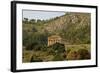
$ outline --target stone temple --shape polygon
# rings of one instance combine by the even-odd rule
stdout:
[[[62,38],[60,36],[56,35],[51,35],[53,36],[49,36],[48,39],[48,46],[52,45],[56,43],[61,43]]]

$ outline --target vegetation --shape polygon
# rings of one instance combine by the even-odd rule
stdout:
[[[64,13],[66,14],[59,17],[56,17],[48,20],[32,19],[24,18],[23,21],[23,30],[22,28],[23,36],[23,62],[34,62],[51,61],[55,61],[72,60],[80,60],[89,59],[91,58],[90,47],[91,42],[90,37],[91,34],[90,29],[90,17],[91,17],[89,13]],[[61,36],[62,40],[62,43],[56,43],[50,46],[46,45],[48,44],[48,37],[52,35],[57,35]]]
[[[84,49],[79,49],[78,51],[72,50],[69,52],[66,58],[68,59],[66,60],[79,60],[90,59],[90,52],[89,54],[88,50]]]

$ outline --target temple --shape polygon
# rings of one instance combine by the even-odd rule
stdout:
[[[60,36],[56,35],[51,35],[53,36],[48,37],[48,46],[52,45],[56,43],[61,43],[61,39],[62,40]]]

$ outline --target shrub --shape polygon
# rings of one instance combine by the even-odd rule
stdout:
[[[54,50],[55,49],[50,48],[49,47],[47,51],[49,55],[55,55],[56,54]]]
[[[80,49],[77,51],[72,50],[68,53],[67,57],[67,60],[79,60],[90,59],[90,52],[89,54],[88,50],[84,49]]]
[[[47,45],[41,45],[41,51],[47,51]]]
[[[37,57],[32,56],[30,62],[41,62],[43,61],[39,58],[35,58]]]
[[[53,61],[63,61],[64,59],[64,57],[62,55],[58,54],[56,54],[53,59]]]
[[[72,50],[68,53],[67,57],[67,60],[77,60],[78,58],[78,53],[76,51],[72,51]]]
[[[79,59],[90,59],[90,52],[89,54],[88,50],[84,49],[79,49],[78,51],[79,57]]]
[[[61,53],[65,52],[65,48],[64,44],[58,43],[56,43],[51,46],[52,48],[52,50],[53,48],[56,53]]]
[[[66,53],[68,54],[71,50],[72,49],[67,49]]]
[[[32,50],[34,47],[36,50],[38,43],[34,42],[35,43],[32,43],[26,46],[26,50]]]

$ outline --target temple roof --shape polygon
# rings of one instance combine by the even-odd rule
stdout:
[[[53,39],[62,38],[60,36],[56,35],[51,35],[53,36],[49,36],[48,39]]]

